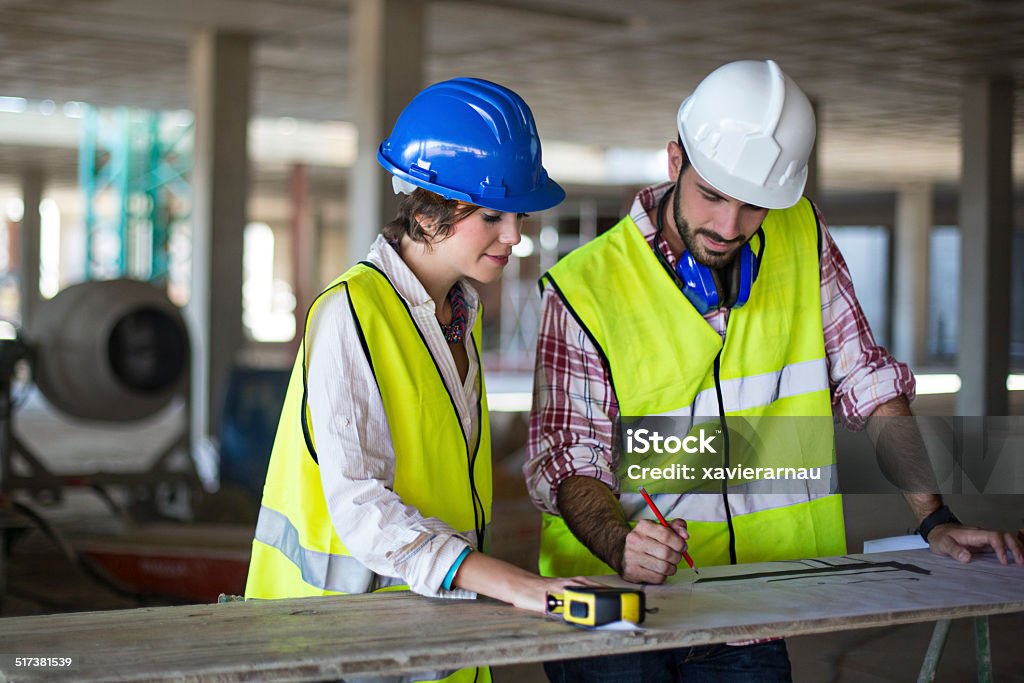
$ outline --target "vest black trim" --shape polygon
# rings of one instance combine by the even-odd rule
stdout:
[[[604,366],[607,370],[612,388],[612,392],[616,396],[614,377],[609,359],[601,346],[565,296],[549,271],[541,278],[540,283],[542,289],[544,279],[548,280],[565,307],[570,314],[592,343],[600,356]]]
[[[345,284],[341,283],[323,290],[311,303],[306,313],[302,333],[301,347],[302,351],[302,380],[303,390],[300,408],[300,421],[307,452],[318,466],[318,458],[312,440],[306,418],[308,399],[306,344],[306,335],[312,310],[321,297]]]
[[[820,267],[822,255],[823,233],[823,228],[819,219],[819,214],[816,204],[808,198],[805,197],[810,204],[816,225],[817,251],[819,266],[819,284],[820,282]]]
[[[471,453],[469,443],[465,431],[462,427],[454,397],[443,379],[443,374],[436,359],[431,352],[422,331],[417,325],[407,301],[400,294],[394,284],[386,274],[374,264],[368,261],[359,261],[363,265],[378,273],[390,285],[396,296],[405,309],[413,326],[420,338],[422,343],[433,363],[438,377],[448,396],[453,413],[466,447],[467,457],[467,463],[469,467],[470,491],[474,512],[474,526],[482,551],[484,530],[486,526],[486,516],[483,512],[483,504],[475,487],[475,462],[481,433],[483,429],[481,403],[483,399],[482,379],[482,359],[477,358],[481,366],[478,372],[478,389],[477,409],[480,416],[476,443],[476,447]],[[471,331],[468,337],[475,346],[475,339]],[[478,518],[478,502],[483,522],[483,525]]]

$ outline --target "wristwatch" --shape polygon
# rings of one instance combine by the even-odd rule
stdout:
[[[934,527],[943,524],[951,523],[959,525],[962,524],[959,520],[946,505],[942,505],[922,520],[917,531],[926,542],[930,533]]]

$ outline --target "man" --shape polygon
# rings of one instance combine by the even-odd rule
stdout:
[[[700,566],[844,554],[846,550],[841,498],[827,490],[800,494],[731,493],[727,485],[716,495],[664,495],[656,497],[672,528],[658,525],[636,492],[624,492],[619,476],[618,417],[678,415],[725,418],[810,416],[830,420],[835,411],[850,429],[868,428],[876,439],[884,423],[875,416],[908,416],[915,385],[911,371],[875,342],[854,293],[847,267],[815,208],[802,196],[815,130],[813,111],[803,91],[773,62],[742,61],[724,65],[706,77],[680,107],[677,118],[679,138],[667,146],[670,182],[640,191],[628,216],[604,235],[559,261],[543,278],[544,312],[540,332],[526,476],[532,498],[544,513],[540,562],[542,574],[559,576],[615,573],[632,582],[660,584],[674,574],[686,549]],[[546,667],[552,681],[587,681],[596,671],[622,673],[616,680],[665,681],[693,675],[724,680],[789,680],[791,676],[784,640],[558,662]],[[933,551],[968,562],[972,550],[991,546],[1005,564],[1009,555],[1024,565],[1020,541],[1012,535],[961,526],[936,494],[908,492],[907,499]],[[827,444],[816,456],[834,464],[830,429]]]

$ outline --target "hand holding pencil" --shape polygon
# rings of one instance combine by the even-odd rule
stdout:
[[[647,492],[643,486],[638,489],[646,502],[662,526],[672,528],[660,511],[651,497]],[[688,552],[684,550],[682,555],[689,567],[699,574],[699,572]]]
[[[626,530],[621,551],[621,559],[612,565],[622,578],[630,582],[656,585],[664,583],[667,578],[676,574],[686,552],[689,535],[684,519],[676,519],[669,523],[662,518],[660,521],[641,519],[631,528],[622,521],[622,525]]]

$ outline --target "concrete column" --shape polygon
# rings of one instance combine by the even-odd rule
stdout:
[[[39,168],[32,167],[21,170],[21,183],[23,206],[23,215],[20,228],[19,250],[20,254],[19,298],[19,309],[22,328],[30,331],[34,313],[40,303],[41,297],[39,286],[40,270],[40,254],[41,220],[39,207],[42,200],[43,186],[43,173]]]
[[[818,151],[821,146],[820,136],[822,131],[821,120],[821,114],[819,102],[816,98],[809,98],[815,116],[816,126],[816,131],[815,142],[811,150],[808,161],[808,175],[804,191],[804,194],[816,203],[821,203],[820,189],[818,155]]]
[[[894,236],[894,301],[892,315],[893,335],[893,352],[898,359],[918,368],[927,358],[928,276],[928,236],[933,223],[932,188],[927,184],[902,186],[897,197]]]
[[[959,208],[959,221],[962,236],[961,275],[961,304],[959,330],[959,369],[962,385],[957,401],[957,411],[963,415],[1006,415],[1008,410],[1006,379],[1009,367],[1010,273],[1013,207],[1012,180],[1013,112],[1012,79],[999,77],[979,77],[965,81],[963,93],[962,128],[962,171]]]
[[[389,134],[402,109],[423,86],[425,3],[421,0],[353,0],[350,4],[352,11],[350,34],[351,51],[349,76],[350,84],[349,101],[353,103],[355,124],[358,130],[357,157],[351,172],[348,253],[348,262],[353,263],[364,256],[385,222],[394,217],[398,202],[392,191],[391,178],[376,162],[376,153],[380,142]]]
[[[305,314],[317,293],[319,285],[316,227],[311,215],[308,176],[306,166],[302,164],[295,164],[291,166],[289,182],[292,271],[292,284],[295,297],[296,332],[293,347],[296,351],[303,334]]]
[[[252,38],[205,29],[196,36],[191,49],[191,98],[195,121],[192,230],[192,278],[189,310],[193,336],[192,377],[193,434],[200,440],[217,429],[227,374],[244,342],[242,320],[242,267],[243,235],[247,220],[248,165],[247,148],[247,128],[250,115]]]

